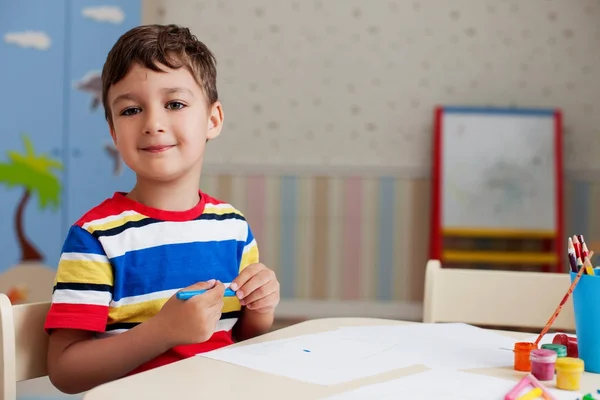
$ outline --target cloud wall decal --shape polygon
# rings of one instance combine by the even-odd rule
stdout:
[[[122,23],[125,17],[123,10],[117,6],[95,6],[93,7],[87,7],[82,9],[82,14],[84,17],[89,18],[98,22],[106,22],[116,24]]]
[[[13,44],[25,48],[31,48],[39,50],[47,50],[51,45],[51,40],[49,36],[44,32],[40,31],[23,31],[21,32],[9,32],[4,35],[4,39],[6,43]]]

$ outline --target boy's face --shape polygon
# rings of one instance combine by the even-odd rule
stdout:
[[[202,90],[187,68],[171,69],[163,65],[158,66],[166,72],[156,72],[135,64],[124,78],[109,89],[108,98],[113,121],[111,132],[114,142],[124,161],[139,177],[156,181],[170,181],[183,176],[192,171],[200,171],[207,139],[217,138],[222,126],[223,115],[221,106],[218,102],[209,107]]]

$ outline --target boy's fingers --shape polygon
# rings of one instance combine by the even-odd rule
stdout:
[[[216,280],[214,279],[210,279],[212,280],[206,281],[198,282],[194,284],[183,289],[181,290],[183,291],[202,290],[206,290],[210,289],[215,286],[216,282]]]
[[[244,299],[251,294],[269,282],[269,275],[259,273],[255,275],[243,285],[240,287],[236,293],[237,299]]]
[[[208,290],[203,294],[200,296],[211,305],[216,303],[222,301],[222,300],[224,296],[225,287],[222,282],[217,282],[214,286],[214,287]]]
[[[270,308],[277,302],[276,293],[272,293],[267,296],[252,302],[246,306],[248,309],[253,310],[259,310],[265,308]]]
[[[233,291],[237,291],[240,288],[260,270],[263,264],[258,263],[256,264],[252,264],[243,269],[237,277],[231,282],[230,287]]]
[[[204,290],[205,292],[191,297],[190,300],[195,301],[200,301],[207,302],[210,306],[218,302],[223,299],[225,287],[222,283],[212,279],[208,281],[199,282],[180,290],[179,292],[188,291],[193,291]]]
[[[245,306],[260,299],[268,296],[277,292],[277,282],[272,280],[267,280],[265,283],[260,285],[252,290],[250,293],[246,288],[247,287],[242,288],[244,296],[241,301]],[[256,277],[247,283],[246,287],[254,283]]]

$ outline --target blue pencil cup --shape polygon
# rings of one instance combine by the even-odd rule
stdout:
[[[584,368],[586,372],[596,373],[600,373],[600,269],[595,269],[596,276],[583,274],[573,292],[572,296],[578,346],[579,358],[584,361]],[[571,283],[575,279],[576,273],[570,272],[571,278]]]

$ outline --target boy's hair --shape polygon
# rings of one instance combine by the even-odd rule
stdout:
[[[218,100],[218,94],[216,86],[216,61],[214,56],[205,44],[192,35],[189,29],[175,25],[161,25],[155,24],[139,26],[131,29],[120,37],[109,52],[102,71],[102,99],[107,121],[112,125],[111,109],[107,99],[109,88],[124,78],[132,66],[136,63],[146,68],[159,72],[164,72],[157,64],[157,62],[174,69],[184,67],[188,69],[202,89],[210,106]]]

